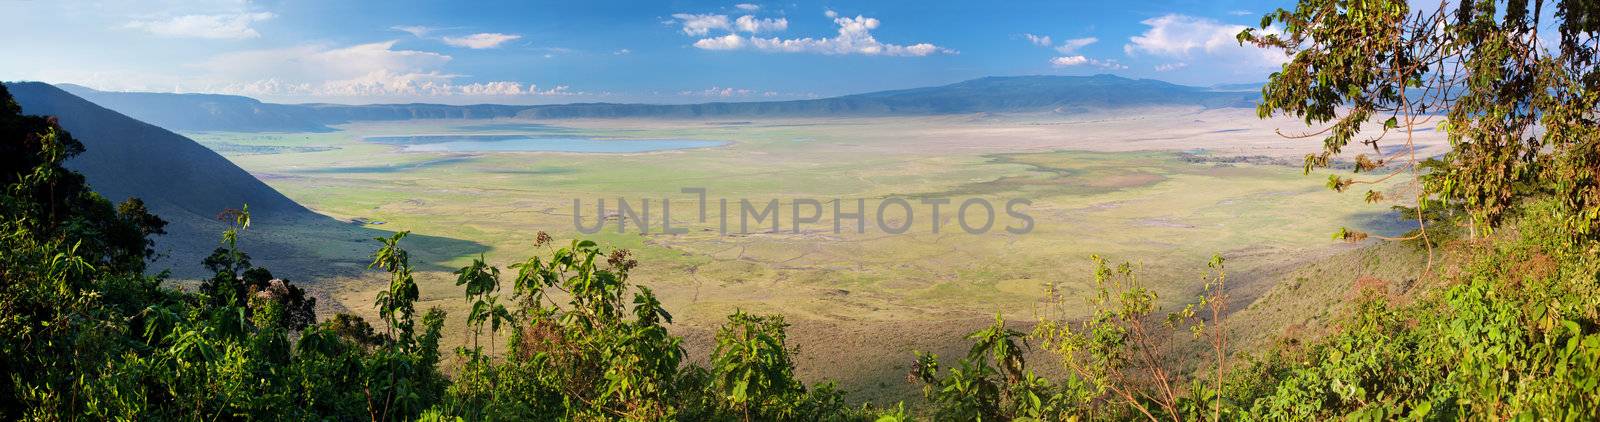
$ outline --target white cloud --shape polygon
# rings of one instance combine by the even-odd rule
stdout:
[[[697,48],[709,50],[732,50],[744,47],[745,43],[745,38],[736,34],[729,34],[725,36],[701,39],[692,44]]]
[[[474,96],[541,95],[566,91],[563,87],[541,92],[533,86],[510,81],[492,81],[469,83],[456,83],[464,76],[445,72],[441,68],[451,60],[450,56],[431,52],[395,49],[395,40],[335,48],[322,45],[306,45],[286,48],[237,52],[220,55],[196,65],[205,75],[188,84],[191,91],[228,93],[255,96],[293,97],[298,96],[329,97],[424,97],[457,95]]]
[[[198,15],[184,15],[161,19],[132,21],[125,24],[124,28],[135,29],[162,36],[215,39],[242,39],[257,38],[261,36],[251,25],[256,22],[264,21],[275,17],[273,13],[262,12],[248,13]]]
[[[631,54],[631,50],[626,48],[622,48],[624,49],[619,49],[613,52],[613,55],[626,55]]]
[[[712,29],[730,30],[730,21],[726,15],[712,14],[696,14],[678,13],[671,16],[677,19],[682,23],[682,30],[686,35],[693,36],[706,36]]]
[[[498,82],[478,83],[463,85],[459,87],[459,91],[464,95],[496,96],[503,95],[521,95],[527,93],[520,84],[515,82],[499,81]]]
[[[742,97],[752,95],[755,91],[749,89],[720,87],[714,86],[705,90],[697,91],[681,91],[678,95],[688,96],[711,97]]]
[[[738,18],[735,22],[735,26],[737,30],[751,33],[772,32],[785,31],[788,26],[788,22],[786,18],[767,19],[759,19],[750,15],[746,15]]]
[[[1054,48],[1061,54],[1070,54],[1084,47],[1095,43],[1099,41],[1096,37],[1085,37],[1083,38],[1070,39],[1065,41],[1060,45]]]
[[[739,31],[751,33],[774,32],[786,30],[788,26],[787,18],[757,18],[752,15],[745,15],[731,21],[727,15],[715,14],[697,14],[679,13],[671,16],[678,21],[669,23],[681,23],[683,34],[691,36],[705,36],[714,31]]]
[[[1235,10],[1228,12],[1229,15],[1236,16],[1245,16],[1254,14],[1248,10]]]
[[[1143,34],[1129,38],[1131,42],[1123,47],[1128,55],[1147,55],[1185,60],[1205,56],[1233,66],[1258,67],[1274,67],[1288,61],[1282,54],[1250,46],[1240,46],[1235,36],[1247,27],[1242,25],[1224,24],[1211,19],[1175,14],[1169,14],[1141,21],[1149,27]]]
[[[1075,66],[1088,63],[1089,59],[1081,55],[1074,56],[1069,56],[1057,57],[1051,60],[1051,64],[1058,67]]]
[[[1159,72],[1164,72],[1178,70],[1188,67],[1188,64],[1185,62],[1175,62],[1171,63],[1165,63],[1156,65],[1153,69]]]
[[[1103,60],[1090,58],[1080,55],[1055,57],[1049,62],[1056,67],[1071,67],[1087,65],[1105,69],[1116,70],[1127,69],[1127,66],[1121,64],[1114,60],[1109,59]]]
[[[390,29],[406,32],[416,37],[424,37],[434,29],[426,26],[408,25],[398,25],[396,26],[392,26]]]
[[[571,91],[567,85],[559,85],[546,90],[538,90],[536,86],[529,84],[529,93],[533,95],[546,96],[558,96],[581,95],[585,94],[585,92],[579,92]]]
[[[1032,44],[1043,47],[1050,47],[1053,43],[1051,37],[1047,35],[1042,36],[1029,33],[1024,33],[1023,35]]]
[[[721,99],[763,98],[768,99],[797,98],[818,98],[818,94],[812,93],[782,92],[774,90],[762,90],[731,87],[713,86],[703,90],[686,90],[677,92],[677,96],[682,97],[708,98],[716,100]],[[659,95],[662,93],[653,93]]]
[[[441,40],[448,45],[473,49],[484,49],[495,48],[506,42],[512,41],[521,38],[521,35],[497,33],[478,33],[460,37],[443,37]]]
[[[755,4],[747,3],[742,3],[735,5],[736,8],[745,11],[756,11],[761,9],[761,6]]]
[[[879,20],[862,16],[850,17],[838,17],[837,13],[829,10],[827,15],[834,18],[834,22],[839,26],[837,36],[830,38],[809,38],[790,39],[750,37],[742,37],[735,34],[698,40],[693,45],[698,48],[713,50],[731,50],[749,48],[761,51],[791,53],[809,53],[835,55],[854,54],[892,56],[925,56],[936,53],[956,54],[956,51],[926,43],[908,45],[886,44],[877,40],[870,32],[881,24]]]
[[[473,49],[488,49],[497,48],[508,42],[521,39],[522,35],[499,33],[477,33],[460,36],[452,36],[430,37],[430,35],[438,32],[439,28],[417,25],[398,25],[390,27],[390,29],[408,33],[418,38],[436,40],[450,46]],[[563,53],[570,51],[563,48],[544,48],[545,51]]]
[[[405,73],[420,72],[436,69],[451,60],[450,56],[431,52],[394,49],[395,40],[336,48],[320,45],[306,45],[286,48],[242,51],[218,55],[198,65],[201,69],[216,74],[227,75],[241,79],[266,79],[275,78],[293,80],[341,79],[352,78],[382,70]]]

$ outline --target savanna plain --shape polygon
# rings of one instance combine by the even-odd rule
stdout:
[[[705,359],[713,331],[733,309],[785,315],[791,343],[799,347],[795,370],[809,382],[834,380],[859,399],[892,404],[919,394],[904,378],[915,350],[958,356],[968,343],[961,336],[991,322],[996,314],[1015,322],[1083,317],[1092,281],[1090,254],[1132,263],[1169,308],[1198,295],[1207,261],[1215,253],[1227,258],[1231,298],[1242,309],[1301,266],[1355,249],[1328,236],[1343,226],[1383,235],[1402,233],[1417,224],[1394,215],[1391,202],[1365,203],[1360,195],[1328,193],[1326,168],[1304,174],[1301,158],[1322,148],[1314,139],[1290,139],[1302,126],[1291,120],[1259,120],[1251,109],[1158,108],[1079,114],[968,115],[920,117],[700,120],[650,119],[556,120],[419,120],[347,124],[319,133],[185,133],[315,211],[373,231],[402,231],[450,241],[412,244],[424,306],[439,306],[458,319],[467,306],[451,272],[479,256],[502,268],[541,252],[534,240],[541,231],[557,239],[583,238],[631,251],[641,264],[633,280],[654,290],[674,313],[673,332],[685,336],[690,355]],[[306,284],[326,299],[319,305],[376,319],[370,300],[385,284],[381,274],[363,272],[375,242],[327,241],[343,233],[283,228],[302,242],[317,268],[275,265],[273,271]],[[997,206],[993,230],[977,235],[960,230],[954,208],[970,197],[986,199]],[[492,148],[497,139],[580,139],[612,152],[548,152]],[[908,231],[893,235],[876,226],[875,207],[886,198],[904,198],[914,208]],[[634,224],[619,233],[616,216],[595,213],[601,199],[613,211],[619,198],[638,208],[648,198],[653,228],[643,235]],[[779,231],[765,221],[739,233],[737,202],[742,199],[761,205],[778,200]],[[383,139],[480,136],[490,148],[425,148]],[[833,200],[852,213],[859,199],[866,199],[866,231],[858,234],[849,218],[834,232]],[[1002,229],[1022,223],[1006,215],[1003,203],[1023,198],[1034,227],[1021,235]],[[795,201],[811,199],[824,204],[819,221],[793,226]],[[1442,136],[1424,130],[1413,137],[1421,157],[1445,152]],[[691,148],[654,151],[626,146],[661,141],[702,141]],[[579,233],[574,223],[575,199],[585,226],[607,217],[605,228],[594,234]],[[671,200],[671,225],[686,233],[660,233],[662,200]],[[704,188],[709,202],[705,222],[699,221],[697,196],[683,188]],[[729,200],[730,233],[721,233],[718,199]],[[938,211],[937,232],[929,198],[950,199]],[[896,210],[885,217],[892,227],[907,223]],[[450,348],[465,339],[463,330],[447,334]],[[1412,187],[1388,182],[1377,189],[1397,191]]]

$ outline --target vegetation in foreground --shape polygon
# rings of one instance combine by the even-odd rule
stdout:
[[[795,378],[781,317],[734,313],[718,333],[709,366],[685,365],[680,339],[667,332],[672,317],[648,289],[627,283],[636,262],[627,254],[580,240],[506,269],[476,261],[456,273],[472,309],[467,318],[472,342],[454,352],[466,365],[451,379],[439,372],[442,312],[416,310],[418,291],[400,233],[382,240],[370,267],[388,273],[390,285],[375,298],[381,326],[342,314],[317,322],[305,292],[251,264],[235,242],[251,220],[247,209],[224,216],[236,224],[204,266],[217,273],[194,294],[162,288],[162,277],[143,275],[152,237],[165,225],[134,199],[114,207],[61,164],[83,148],[46,117],[27,116],[0,90],[0,318],[0,418],[34,420],[81,419],[582,420],[888,420],[1263,419],[1591,419],[1600,407],[1600,297],[1600,135],[1594,119],[1600,94],[1595,68],[1600,7],[1589,1],[1556,1],[1561,43],[1556,55],[1540,55],[1540,3],[1465,2],[1458,10],[1414,13],[1403,3],[1305,0],[1297,10],[1272,14],[1283,33],[1240,35],[1242,40],[1286,49],[1295,56],[1265,89],[1263,113],[1286,112],[1316,122],[1332,121],[1325,155],[1308,157],[1307,166],[1325,165],[1373,115],[1391,114],[1383,127],[1410,131],[1427,117],[1408,90],[1449,92],[1447,126],[1457,150],[1431,163],[1385,157],[1358,159],[1358,169],[1409,172],[1421,181],[1416,207],[1402,210],[1418,217],[1419,232],[1398,241],[1464,250],[1464,258],[1437,262],[1410,302],[1364,295],[1336,331],[1318,340],[1247,355],[1227,350],[1225,273],[1219,257],[1196,304],[1165,312],[1128,266],[1098,262],[1092,317],[1078,322],[1042,322],[1032,334],[1010,330],[1002,320],[971,335],[972,351],[946,368],[935,355],[918,355],[909,380],[927,386],[919,412],[852,406],[827,384],[807,386]],[[1071,374],[1052,381],[1035,375],[1021,352],[1035,342],[1053,352]],[[1173,342],[1186,332],[1212,345],[1205,359],[1183,356]],[[1461,66],[1463,76],[1433,76],[1428,66]],[[1329,185],[1340,192],[1361,181],[1335,177]],[[1210,362],[1190,371],[1174,369],[1184,360]]]

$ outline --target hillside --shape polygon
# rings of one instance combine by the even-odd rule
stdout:
[[[86,152],[67,163],[68,167],[85,174],[91,184],[103,195],[113,200],[138,196],[163,216],[180,213],[211,217],[222,211],[246,203],[262,215],[291,215],[309,213],[306,209],[260,181],[215,152],[189,139],[157,126],[148,124],[43,83],[16,83],[7,85],[25,113],[56,116],[60,124],[85,144]],[[145,94],[138,102],[171,97]]]
[[[226,95],[105,92],[65,84],[64,89],[96,103],[168,129],[192,131],[326,131],[328,125],[359,121],[449,118],[474,119],[501,118],[680,118],[764,116],[781,117],[929,115],[991,112],[1076,112],[1088,110],[1148,106],[1237,107],[1248,106],[1255,93],[1208,89],[1145,79],[1131,79],[1110,75],[1088,76],[1038,76],[988,77],[941,86],[876,92],[810,100],[705,103],[699,104],[640,104],[590,103],[528,106],[498,105],[383,104],[375,105],[300,104],[294,105],[264,103],[247,97]]]
[[[221,212],[248,204],[255,220],[252,236],[246,238],[259,262],[290,269],[298,277],[360,270],[370,238],[388,234],[320,215],[290,199],[215,152],[186,137],[95,104],[47,83],[6,83],[24,113],[53,116],[86,147],[84,153],[68,161],[65,166],[84,175],[95,191],[116,203],[133,196],[142,199],[153,213],[169,222],[166,235],[155,237],[156,250],[165,256],[153,269],[172,269],[178,277],[198,277],[202,269],[197,264],[216,247],[219,234],[227,227],[215,218]],[[452,253],[482,249],[469,242],[423,236],[423,242]],[[119,103],[125,106],[147,99],[203,99],[244,97],[149,94],[117,98],[142,99]],[[232,99],[215,104],[246,104]]]

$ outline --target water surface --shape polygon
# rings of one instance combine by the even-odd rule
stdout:
[[[600,139],[576,136],[479,135],[420,135],[416,136],[381,136],[364,138],[370,142],[401,146],[403,151],[414,152],[562,152],[585,153],[633,153],[721,146],[724,142],[717,141],[674,139],[628,140]]]

